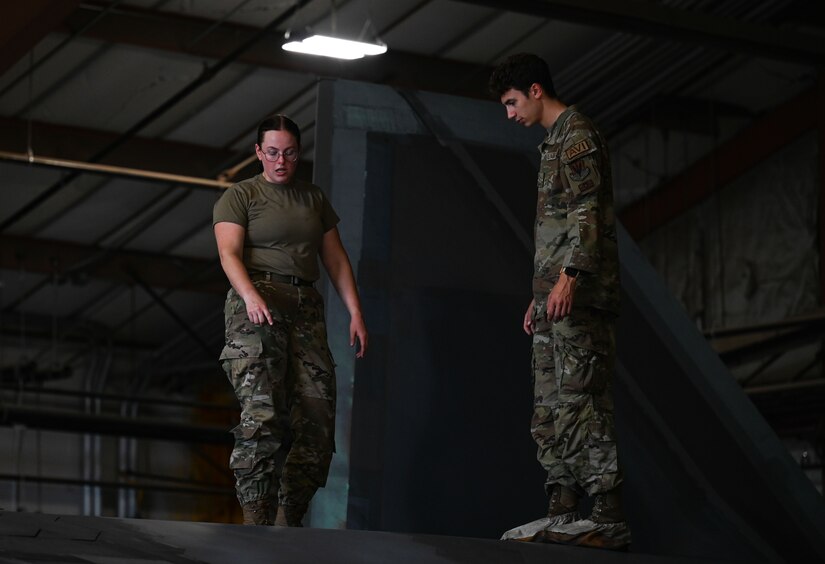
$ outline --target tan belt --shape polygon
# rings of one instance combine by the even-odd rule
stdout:
[[[250,273],[250,279],[254,281],[257,280],[266,280],[299,286],[313,286],[313,281],[305,280],[295,276],[278,274],[272,272],[264,271],[262,272],[256,272]]]

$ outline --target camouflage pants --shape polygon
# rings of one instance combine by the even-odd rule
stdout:
[[[235,437],[235,445],[230,458],[230,466],[235,473],[237,498],[241,504],[261,499],[277,499],[280,505],[303,505],[309,502],[318,488],[325,485],[334,448],[335,390],[334,364],[327,343],[322,297],[315,289],[305,286],[294,286],[261,280],[254,284],[266,301],[275,321],[273,325],[256,326],[248,320],[244,302],[234,290],[230,290],[225,304],[226,327],[226,345],[221,356],[222,363],[241,406],[240,424],[232,430]]]
[[[618,461],[613,414],[612,379],[615,362],[615,315],[591,308],[574,308],[570,316],[556,323],[546,321],[546,294],[538,297],[535,314],[536,328],[533,339],[534,405],[531,433],[538,446],[538,459],[548,474],[547,483],[548,492],[554,483],[581,490],[591,495],[611,490],[621,483],[622,476]]]

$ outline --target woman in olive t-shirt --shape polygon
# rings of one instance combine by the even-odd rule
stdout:
[[[319,187],[295,178],[300,150],[300,130],[290,118],[275,114],[259,124],[256,153],[263,166],[263,173],[228,188],[214,207],[213,223],[221,264],[232,286],[225,301],[226,343],[220,358],[241,405],[240,423],[233,431],[236,443],[229,462],[236,479],[236,490],[246,524],[299,526],[315,491],[325,484],[334,447],[335,395],[334,363],[327,342],[322,298],[312,285],[319,277],[318,256],[350,314],[350,346],[360,343],[355,357],[363,358],[369,341],[351,265],[336,227],[338,218]]]

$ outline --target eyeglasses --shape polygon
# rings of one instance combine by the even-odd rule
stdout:
[[[283,151],[274,150],[270,151],[261,151],[265,159],[270,162],[276,162],[281,155],[286,160],[292,162],[297,162],[299,155],[299,150],[294,148],[290,148]]]

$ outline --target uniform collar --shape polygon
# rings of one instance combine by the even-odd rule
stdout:
[[[558,142],[558,136],[563,129],[566,122],[577,110],[576,105],[570,105],[562,112],[550,128],[547,129],[547,134],[544,141],[549,144],[554,144]]]

